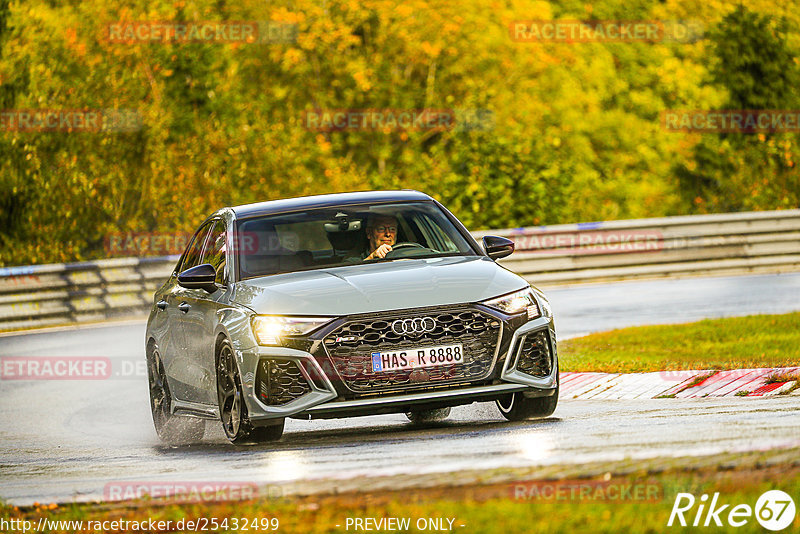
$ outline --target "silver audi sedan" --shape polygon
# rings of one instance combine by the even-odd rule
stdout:
[[[551,415],[558,401],[558,366],[554,321],[548,301],[541,292],[495,261],[514,252],[512,240],[486,235],[480,245],[457,219],[435,199],[416,191],[384,191],[336,194],[273,201],[220,209],[200,225],[168,280],[156,291],[145,335],[151,409],[158,436],[168,442],[187,442],[202,438],[207,420],[220,420],[228,440],[238,444],[280,439],[286,417],[308,419],[403,413],[415,424],[445,419],[453,406],[493,400],[505,418],[514,421]]]

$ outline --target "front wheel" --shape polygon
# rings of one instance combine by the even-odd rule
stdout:
[[[510,421],[521,421],[531,419],[548,417],[555,411],[558,400],[558,388],[557,386],[553,395],[544,397],[526,398],[522,392],[513,393],[502,398],[496,401],[497,406],[503,416]]]
[[[274,441],[281,438],[284,428],[284,419],[280,419],[268,426],[254,426],[249,419],[243,396],[241,381],[230,343],[226,340],[221,342],[218,352],[217,369],[217,388],[220,417],[226,437],[234,444],[270,441]]]
[[[167,443],[176,444],[199,441],[203,436],[205,429],[205,421],[201,419],[175,415],[171,413],[172,399],[160,353],[154,346],[149,352],[147,359],[150,405],[155,429],[160,439]]]

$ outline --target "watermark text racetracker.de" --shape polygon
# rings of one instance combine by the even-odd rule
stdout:
[[[129,44],[140,42],[179,43],[252,43],[256,44],[285,43],[292,43],[297,40],[298,28],[297,24],[273,21],[137,21],[129,22],[119,21],[106,24],[106,37],[109,42]]]
[[[177,255],[182,254],[194,234],[188,232],[125,232],[106,235],[103,242],[106,257],[129,256],[135,257],[152,256]]]
[[[662,233],[656,230],[605,230],[598,231],[552,232],[554,233],[535,232],[524,235],[512,235],[507,237],[515,241],[515,250],[541,254],[556,253],[567,251],[571,254],[591,254],[657,251],[664,249],[664,241]]]
[[[190,242],[193,236],[192,232],[178,232],[123,232],[106,235],[103,241],[104,250],[106,257],[137,257],[178,255],[182,254]],[[228,244],[230,251],[241,255],[278,253],[287,250],[296,250],[299,246],[300,239],[297,233],[288,231],[282,232],[280,236],[270,232],[252,232],[246,231],[236,233],[234,238],[230,239]]]
[[[440,109],[430,108],[410,109],[373,108],[369,109],[318,109],[304,111],[301,117],[301,124],[305,129],[316,132],[361,131],[458,131],[489,130],[494,128],[495,122],[494,114],[491,110],[478,108],[474,109],[460,108],[452,109],[446,108]]]
[[[795,133],[800,132],[800,110],[666,110],[661,113],[661,125],[664,130],[672,132],[720,133]]]
[[[616,42],[671,42],[690,43],[703,38],[704,26],[701,21],[691,20],[580,20],[557,19],[553,20],[540,20],[514,21],[508,26],[512,41],[530,43],[576,43],[599,42],[605,43]]]
[[[521,482],[510,485],[512,497],[516,500],[574,501],[646,501],[653,502],[661,500],[664,494],[662,486],[655,482],[619,482],[608,480],[561,480],[557,481],[541,481]]]
[[[121,133],[142,130],[142,117],[136,109],[108,109],[10,109],[0,110],[0,131],[35,132],[110,132]]]
[[[186,503],[223,502],[236,500],[271,499],[281,499],[285,497],[283,487],[272,485],[263,487],[252,481],[163,481],[113,481],[106,484],[103,493],[105,501],[121,501],[139,499],[144,499]]]
[[[0,356],[0,381],[13,381],[66,380],[72,381],[83,380],[139,379],[147,376],[147,365],[144,358],[112,358],[104,356]]]
[[[600,223],[581,223],[576,230],[553,231],[544,227],[537,229],[520,229],[504,235],[515,242],[515,250],[526,253],[549,254],[605,254],[651,252],[680,249],[703,248],[738,244],[737,236],[671,236],[654,229],[627,229],[589,230]],[[583,224],[587,229],[580,229]]]

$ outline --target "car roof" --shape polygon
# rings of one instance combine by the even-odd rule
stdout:
[[[276,200],[237,206],[228,208],[233,211],[237,219],[308,209],[341,206],[366,203],[377,203],[407,201],[427,201],[434,200],[429,196],[416,190],[400,190],[398,191],[368,191],[310,196]]]

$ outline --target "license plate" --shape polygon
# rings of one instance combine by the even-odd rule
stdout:
[[[379,372],[414,369],[419,368],[464,363],[463,349],[461,344],[419,348],[408,348],[397,351],[372,353],[372,366],[373,372]]]

